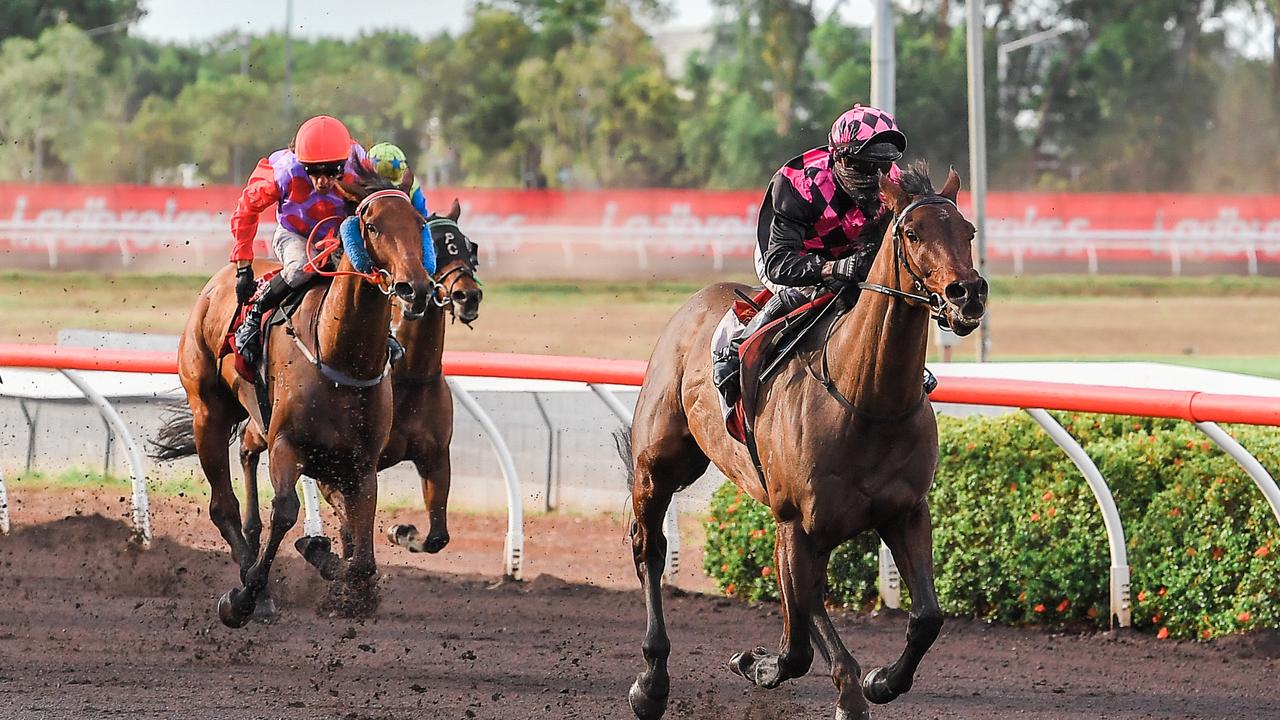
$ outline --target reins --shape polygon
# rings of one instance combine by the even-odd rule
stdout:
[[[392,278],[389,272],[382,268],[376,267],[368,273],[352,270],[325,270],[323,266],[342,246],[341,238],[334,235],[315,240],[316,233],[328,222],[345,220],[344,216],[332,215],[321,220],[313,228],[308,237],[306,245],[308,261],[304,268],[321,276],[331,278],[342,276],[359,277],[376,286],[386,295],[391,295]],[[313,249],[320,251],[313,255]]]
[[[859,282],[856,288],[879,293],[895,298],[920,302],[930,307],[932,319],[946,321],[940,313],[946,305],[940,295],[928,290],[923,278],[912,268],[902,248],[899,228],[901,223],[910,212],[921,206],[935,204],[955,204],[944,196],[930,195],[918,199],[908,204],[902,211],[895,214],[890,230],[896,263],[906,270],[913,281],[913,293],[875,283]],[[876,416],[861,410],[845,397],[835,385],[830,373],[829,360],[829,342],[842,315],[837,315],[829,325],[823,339],[821,355],[821,375],[814,371],[810,364],[805,365],[808,374],[817,382],[847,411],[865,420],[873,422],[894,422],[902,420],[916,412],[926,396],[922,388],[919,401],[901,413],[890,416]]]

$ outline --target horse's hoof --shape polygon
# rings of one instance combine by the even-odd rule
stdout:
[[[226,626],[232,628],[241,628],[248,624],[252,612],[246,612],[236,607],[242,591],[233,589],[227,592],[218,599],[217,610],[220,621]]]
[[[729,662],[729,667],[731,671],[758,686],[765,689],[771,689],[777,687],[783,681],[778,655],[769,653],[764,647],[758,647],[749,653],[738,653],[732,656]]]
[[[869,710],[857,711],[849,711],[842,708],[836,708],[834,720],[873,720]]]
[[[898,694],[893,692],[888,686],[887,677],[887,670],[883,667],[875,667],[863,679],[862,683],[864,696],[868,701],[878,704],[886,704],[897,698]]]
[[[278,613],[276,605],[273,599],[268,595],[264,593],[258,600],[251,615],[251,620],[264,624],[271,624],[277,619]]]
[[[295,549],[309,562],[315,564],[317,556],[327,554],[332,554],[332,542],[327,536],[305,536],[298,538],[295,542]]]
[[[657,720],[664,715],[667,705],[667,696],[654,697],[646,693],[641,684],[641,674],[633,683],[628,694],[629,704],[633,712],[639,720]]]
[[[409,524],[396,524],[387,528],[386,533],[387,540],[390,544],[411,549],[410,546],[411,541],[418,536],[418,531],[415,525]]]
[[[447,532],[437,533],[430,533],[423,545],[423,549],[428,553],[437,553],[447,546],[450,540],[450,536]]]

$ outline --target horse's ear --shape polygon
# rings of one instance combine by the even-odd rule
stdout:
[[[949,170],[947,179],[939,194],[944,197],[953,202],[957,202],[957,197],[961,186],[961,182],[960,178],[952,166]]]
[[[411,169],[406,168],[402,181],[398,187],[403,192],[407,195],[412,196],[413,187],[415,178]]]
[[[882,195],[885,200],[887,206],[894,212],[898,212],[909,203],[909,198],[906,192],[887,174],[879,174],[879,185]]]
[[[349,202],[359,203],[369,192],[359,184],[354,182],[348,182],[344,180],[340,180],[335,183],[335,187],[340,195]]]
[[[446,215],[451,221],[457,222],[461,213],[461,207],[458,199],[455,197],[449,211]]]

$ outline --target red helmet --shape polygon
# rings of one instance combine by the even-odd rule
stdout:
[[[321,115],[313,117],[302,124],[297,132],[294,143],[294,152],[299,162],[306,164],[345,161],[350,154],[353,141],[347,128],[342,122],[330,116]]]

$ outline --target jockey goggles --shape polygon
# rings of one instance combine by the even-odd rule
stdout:
[[[345,161],[334,161],[336,162],[316,163],[303,164],[303,168],[308,176],[319,177],[337,178],[342,176],[344,171]]]

